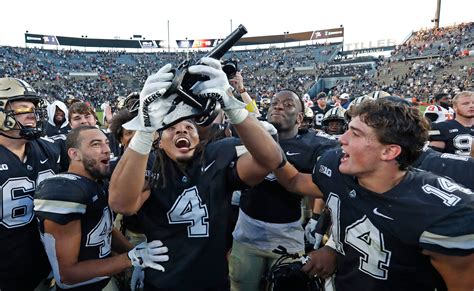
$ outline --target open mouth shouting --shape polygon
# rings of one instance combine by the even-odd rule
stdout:
[[[346,150],[342,150],[343,154],[342,158],[341,159],[341,163],[343,163],[347,161],[349,159],[350,155],[346,152],[344,151]]]
[[[110,158],[111,157],[106,157],[108,158],[104,158],[100,160],[100,163],[105,166],[107,167],[109,166]]]
[[[180,136],[175,139],[174,144],[180,151],[181,152],[188,152],[190,149],[191,151],[191,142],[187,136]]]

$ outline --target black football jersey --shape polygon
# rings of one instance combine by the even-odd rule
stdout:
[[[149,241],[159,239],[168,247],[170,260],[162,263],[165,273],[149,268],[145,270],[145,283],[156,288],[161,288],[165,290],[203,290],[217,285],[222,286],[227,280],[226,239],[228,217],[230,213],[232,191],[246,187],[236,175],[234,164],[239,154],[245,150],[238,139],[232,138],[225,138],[207,145],[204,158],[197,154],[184,173],[178,169],[175,163],[169,160],[165,164],[165,172],[159,174],[166,184],[163,189],[160,185],[153,188],[150,196],[138,213],[140,225]]]
[[[316,129],[321,129],[322,125],[322,121],[326,112],[332,108],[333,107],[328,106],[327,105],[325,109],[321,109],[316,103],[316,105],[311,107],[312,110],[314,114],[313,123],[313,128]]]
[[[255,219],[262,221],[273,223],[288,223],[297,221],[301,216],[301,209],[300,205],[302,196],[289,192],[278,183],[274,174],[270,173],[261,183],[247,190],[241,191],[240,207],[246,214]],[[279,141],[281,147],[285,153],[287,160],[301,172],[306,173],[310,173],[316,161],[322,153],[331,148],[338,146],[338,142],[333,139],[329,139],[327,135],[321,136],[314,131],[300,130],[298,134],[293,138]]]
[[[441,141],[445,142],[445,146],[444,153],[450,153],[460,155],[465,155],[469,156],[470,154],[472,144],[474,135],[474,126],[470,127],[465,127],[456,120],[448,120],[446,121],[432,124],[432,128],[429,132],[430,141]]]
[[[49,273],[50,268],[39,237],[36,219],[34,219],[33,202],[36,188],[40,182],[60,171],[57,163],[59,156],[54,146],[49,142],[39,139],[26,143],[26,159],[22,161],[8,149],[0,145],[0,244],[0,284],[0,289],[8,290],[8,284],[13,280],[16,284],[31,283],[32,288],[44,277]],[[22,285],[14,285],[16,290]]]
[[[55,144],[60,155],[59,160],[60,166],[63,172],[67,171],[69,164],[69,159],[66,148],[66,141],[67,135],[65,134],[59,134],[54,136],[42,137],[41,139],[48,141],[51,143]]]
[[[413,167],[432,172],[438,175],[446,176],[463,185],[472,190],[474,189],[474,158],[447,153],[441,153],[427,147],[413,165]]]
[[[313,180],[319,187],[325,196],[326,204],[330,208],[332,221],[331,234],[339,257],[337,261],[336,290],[340,291],[353,290],[433,290],[445,290],[446,287],[439,274],[430,263],[429,257],[421,254],[422,249],[430,250],[448,255],[467,255],[474,252],[474,245],[470,236],[474,231],[474,196],[470,190],[459,185],[447,178],[423,171],[409,170],[402,181],[392,189],[382,194],[374,193],[360,186],[354,176],[343,175],[339,171],[340,159],[343,154],[339,151],[329,151],[320,158],[313,171]]]
[[[47,136],[49,137],[63,134],[67,134],[71,129],[70,125],[69,124],[63,127],[59,127],[59,129],[57,126],[53,125],[48,122],[45,129],[45,136]]]
[[[108,206],[108,187],[107,183],[97,182],[81,176],[70,173],[63,173],[45,180],[39,185],[34,202],[36,214],[39,221],[39,227],[42,239],[58,285],[61,288],[77,287],[72,290],[101,290],[109,282],[109,277],[98,277],[74,286],[66,286],[62,285],[59,279],[59,271],[57,268],[58,263],[54,249],[54,238],[49,234],[44,232],[44,220],[49,220],[64,225],[75,220],[80,220],[81,224],[81,243],[78,260],[82,261],[95,259],[108,258],[111,254],[111,245],[113,222],[113,216],[112,212]]]

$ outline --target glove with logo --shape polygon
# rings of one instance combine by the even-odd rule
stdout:
[[[164,255],[168,252],[168,249],[165,245],[164,247],[162,242],[158,240],[155,240],[148,243],[147,242],[143,242],[128,252],[128,256],[131,262],[134,267],[146,268],[149,267],[154,269],[159,270],[164,272],[165,268],[156,262],[165,262],[169,260],[168,255]]]
[[[144,284],[144,279],[145,275],[144,273],[144,269],[140,267],[134,267],[130,283],[130,289],[133,291],[143,290]]]
[[[196,65],[189,67],[188,72],[192,74],[197,74],[207,76],[210,80],[199,82],[192,88],[193,93],[204,98],[211,98],[215,99],[220,103],[222,108],[225,112],[231,123],[238,124],[244,121],[248,114],[248,112],[245,108],[245,104],[235,99],[232,93],[231,88],[226,75],[222,70],[220,61],[209,57],[203,57],[199,65]]]
[[[177,93],[170,96],[165,96],[166,92],[171,85],[174,75],[171,71],[172,69],[172,64],[167,64],[160,69],[157,73],[149,76],[146,81],[140,93],[138,116],[123,125],[123,127],[129,130],[135,130],[149,132],[153,132],[163,127],[163,121],[166,115],[169,111],[175,98],[177,97]]]

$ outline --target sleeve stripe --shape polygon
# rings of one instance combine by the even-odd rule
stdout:
[[[474,249],[473,240],[474,242],[474,234],[469,234],[457,236],[450,237],[432,233],[424,231],[420,237],[420,243],[423,243],[437,245],[445,248],[454,249],[452,248],[459,249],[464,249],[469,250]]]
[[[34,208],[35,211],[50,212],[50,213],[65,214],[77,213],[84,214],[86,210],[86,205],[80,203],[63,201],[53,200],[35,199],[34,202],[35,207]]]

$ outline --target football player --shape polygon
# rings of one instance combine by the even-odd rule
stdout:
[[[36,188],[40,182],[61,170],[58,164],[59,153],[53,144],[45,140],[39,138],[43,133],[46,117],[46,108],[43,99],[39,97],[31,86],[22,80],[11,78],[0,78],[0,210],[0,290],[33,290],[51,270],[38,234],[37,223],[33,211],[33,198]]]
[[[34,202],[42,239],[51,265],[58,290],[102,290],[110,280],[110,276],[133,266],[142,268],[148,267],[163,271],[163,267],[157,263],[168,260],[167,248],[159,241],[144,242],[134,248],[118,230],[113,228],[113,214],[108,205],[108,186],[105,179],[109,173],[110,150],[106,136],[101,130],[94,126],[80,126],[69,133],[66,142],[68,155],[71,161],[67,172],[44,180],[38,188]],[[111,256],[113,251],[120,255]]]
[[[347,122],[345,116],[346,109],[340,107],[334,107],[325,113],[322,122],[322,131],[332,136],[337,139],[347,130]]]
[[[299,173],[290,163],[275,172],[280,182],[291,191],[324,198],[331,211],[332,224],[331,231],[333,243],[309,254],[311,258],[303,268],[307,273],[328,276],[320,260],[330,256],[337,257],[335,278],[336,290],[446,290],[470,290],[474,285],[474,245],[471,240],[474,233],[474,196],[471,190],[443,176],[408,168],[420,155],[428,134],[428,125],[417,109],[382,98],[375,101],[364,102],[352,109],[349,130],[339,138],[343,149],[326,152],[315,164],[312,175]]]
[[[474,158],[467,156],[463,156],[446,153],[441,153],[428,147],[425,147],[419,158],[414,162],[412,166],[423,170],[432,172],[439,175],[446,176],[463,185],[470,189],[474,189],[474,167]]]
[[[313,126],[313,128],[317,129],[321,129],[322,124],[321,123],[324,116],[326,112],[332,108],[327,102],[327,96],[325,92],[321,92],[316,96],[315,100],[316,99],[315,103],[311,108],[311,109],[314,113]]]
[[[207,76],[211,80],[204,81],[193,87],[193,93],[204,98],[217,98],[241,139],[226,138],[207,144],[201,144],[194,120],[187,119],[177,122],[184,116],[177,116],[176,122],[172,122],[170,126],[162,127],[162,120],[169,117],[168,111],[177,95],[170,95],[165,98],[161,98],[170,87],[174,76],[171,65],[167,65],[148,78],[140,96],[140,108],[138,117],[123,127],[137,130],[128,147],[118,164],[111,178],[109,203],[116,212],[130,215],[138,212],[138,218],[148,239],[159,239],[168,247],[171,260],[163,265],[166,271],[160,272],[150,269],[145,270],[145,290],[225,290],[227,284],[226,237],[226,227],[230,209],[232,192],[237,189],[247,188],[260,183],[269,172],[284,165],[286,161],[275,141],[254,117],[250,116],[244,104],[234,98],[227,79],[219,61],[211,58],[202,58],[201,64],[189,67],[189,73]],[[151,189],[143,192],[147,158],[152,146],[155,129],[160,129],[156,165],[152,174]]]
[[[444,122],[437,123],[433,123],[430,133],[430,146],[437,151],[454,154],[470,156],[471,148],[473,142],[474,130],[474,92],[470,91],[464,91],[457,94],[453,99],[453,107],[456,114],[454,120],[448,120]]]
[[[285,189],[276,181],[276,177],[271,173],[262,182],[247,190],[241,192],[239,217],[233,234],[234,240],[229,262],[229,274],[231,281],[231,290],[254,291],[258,290],[261,278],[279,257],[279,255],[271,252],[280,245],[284,247],[291,253],[305,253],[304,232],[301,221],[301,196],[292,194]],[[304,106],[302,101],[296,93],[290,90],[282,90],[273,96],[268,112],[267,121],[274,125],[278,132],[279,143],[286,155],[288,161],[302,172],[310,173],[313,165],[323,152],[338,145],[337,141],[319,135],[313,131],[299,130],[303,117],[304,108],[310,109]]]

